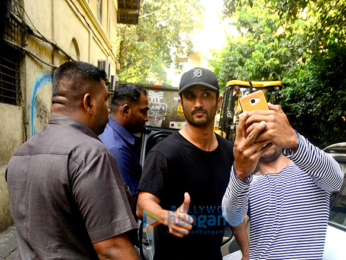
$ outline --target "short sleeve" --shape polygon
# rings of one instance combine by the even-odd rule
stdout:
[[[141,179],[138,188],[138,192],[142,192],[141,191],[150,193],[161,199],[163,194],[164,189],[168,174],[168,160],[165,155],[160,152],[156,150],[153,150],[149,152],[144,165]]]
[[[77,205],[83,217],[89,235],[93,243],[114,237],[136,228],[136,223],[132,214],[125,188],[125,186],[117,168],[116,162],[110,153],[102,153],[96,157],[86,165],[82,171],[73,174],[72,191]]]

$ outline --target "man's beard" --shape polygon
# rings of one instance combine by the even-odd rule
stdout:
[[[126,129],[128,132],[133,134],[140,133],[145,129],[145,123],[142,124],[144,125],[136,125],[127,127],[127,129]]]
[[[213,120],[210,116],[207,110],[203,109],[198,109],[194,110],[190,113],[186,113],[184,109],[184,115],[186,120],[189,124],[197,127],[206,126],[210,124]],[[196,120],[193,115],[199,112],[204,112],[205,116],[202,120],[202,118],[197,118],[201,120]]]
[[[274,146],[270,148],[269,149],[269,150],[263,154],[261,158],[260,157],[260,162],[265,163],[269,163],[277,160],[281,155],[282,148],[276,147],[278,146]]]

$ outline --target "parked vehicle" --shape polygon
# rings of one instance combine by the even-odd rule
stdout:
[[[327,231],[325,247],[323,259],[326,260],[342,260],[346,259],[346,248],[345,244],[346,238],[346,142],[344,143],[334,144],[325,148],[324,151],[333,156],[335,160],[339,162],[345,174],[343,184],[339,192],[335,192],[331,194],[330,205],[330,216]]]
[[[279,104],[279,93],[282,87],[282,81],[270,81],[266,82],[252,81],[244,81],[232,80],[227,83],[225,91],[223,95],[223,103],[222,107],[220,120],[219,125],[219,129],[225,134],[225,138],[233,142],[235,140],[236,128],[239,121],[239,115],[242,111],[239,101],[240,98],[244,96],[259,90],[262,90],[264,93],[268,102],[275,104]]]

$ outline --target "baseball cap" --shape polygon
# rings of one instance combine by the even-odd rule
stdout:
[[[212,89],[216,91],[219,91],[219,85],[215,74],[211,71],[207,69],[199,67],[196,67],[186,72],[182,75],[179,87],[179,94],[180,94],[185,90],[190,87],[198,85],[201,85]]]

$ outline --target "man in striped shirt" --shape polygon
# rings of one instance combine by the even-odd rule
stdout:
[[[235,160],[231,172],[231,178],[223,199],[223,214],[230,223],[232,218],[241,216],[242,221],[248,213],[250,220],[250,247],[248,240],[244,222],[238,227],[242,232],[236,237],[244,255],[243,259],[322,259],[328,219],[329,215],[329,204],[330,192],[340,189],[343,179],[341,168],[334,159],[310,143],[290,126],[286,116],[279,106],[269,104],[270,111],[260,111],[244,112],[240,118],[234,149]],[[258,167],[255,175],[250,174]]]

